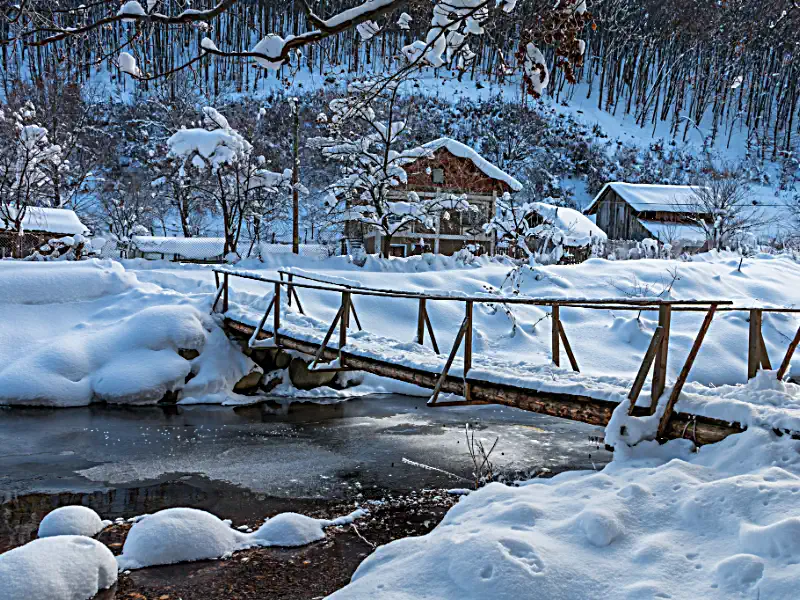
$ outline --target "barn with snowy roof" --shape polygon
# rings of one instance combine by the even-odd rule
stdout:
[[[605,185],[589,206],[583,212],[587,215],[594,215],[596,224],[613,240],[629,240],[640,241],[648,238],[672,245],[680,244],[685,249],[701,249],[706,243],[705,235],[698,223],[702,221],[709,223],[713,220],[712,214],[698,210],[697,187],[689,186],[638,184],[614,182]]]
[[[428,252],[449,255],[469,246],[481,252],[493,253],[495,248],[494,235],[485,233],[483,227],[495,213],[497,196],[520,191],[523,187],[519,181],[490,162],[473,149],[451,138],[440,138],[420,146],[418,158],[411,158],[404,166],[407,176],[407,183],[398,187],[391,192],[404,200],[412,190],[421,198],[431,198],[451,194],[464,197],[471,206],[471,210],[449,210],[433,230],[416,223],[392,236],[390,254],[396,256],[406,256]],[[382,246],[381,232],[375,229],[368,230],[356,223],[349,223],[347,238],[361,241],[368,253],[378,253]]]
[[[52,239],[59,239],[78,236],[89,236],[89,230],[80,220],[74,211],[66,209],[41,207],[26,207],[21,220],[22,240],[20,240],[16,222],[18,213],[15,207],[8,205],[3,205],[0,209],[0,258],[27,256],[46,244]]]

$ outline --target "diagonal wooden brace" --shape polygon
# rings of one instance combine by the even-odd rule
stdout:
[[[443,384],[448,374],[466,332],[468,324],[468,320],[465,316],[454,342],[454,344],[449,355],[444,368],[437,382],[432,395],[427,404],[431,406],[435,405]]]

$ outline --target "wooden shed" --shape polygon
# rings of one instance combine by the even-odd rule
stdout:
[[[403,199],[407,198],[408,192],[413,191],[421,198],[431,198],[447,194],[464,195],[466,199],[477,210],[463,211],[448,211],[447,218],[439,220],[436,230],[431,230],[416,224],[393,235],[391,242],[391,254],[395,256],[406,256],[428,252],[451,255],[470,244],[490,253],[494,252],[494,236],[483,231],[483,227],[495,214],[497,197],[507,192],[512,193],[523,189],[520,182],[485,159],[470,147],[450,138],[440,138],[422,145],[419,158],[403,165],[407,175],[407,185],[397,187],[392,193]],[[362,242],[367,253],[377,253],[381,247],[381,232],[376,229],[367,230],[359,224],[353,222],[348,229],[348,238]]]
[[[655,239],[665,244],[681,243],[686,248],[701,248],[706,244],[705,236],[698,222],[712,222],[712,214],[697,211],[696,187],[689,186],[657,185],[614,182],[606,184],[592,202],[583,212],[587,215],[594,215],[597,226],[605,232],[610,240],[629,240],[640,241],[648,238]]]
[[[41,207],[26,207],[21,224],[23,233],[21,243],[14,224],[0,216],[0,258],[14,257],[21,258],[32,254],[53,239],[78,236],[89,236],[89,230],[80,220],[74,211],[66,209]],[[0,214],[16,220],[17,210],[10,206],[4,206]]]

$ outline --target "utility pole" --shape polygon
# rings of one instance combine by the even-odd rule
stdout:
[[[290,99],[294,116],[293,157],[292,182],[292,200],[293,204],[292,213],[292,252],[299,255],[299,245],[300,241],[299,226],[299,172],[300,168],[299,145],[299,99],[295,97]]]

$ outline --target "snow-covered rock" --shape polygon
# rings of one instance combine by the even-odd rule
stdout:
[[[208,512],[191,508],[170,508],[148,516],[136,523],[131,529],[124,544],[122,555],[117,559],[121,569],[134,569],[150,566],[217,558],[234,551],[241,545],[245,538],[243,534],[231,528],[229,524]]]
[[[117,563],[111,551],[104,545],[90,538],[82,536],[62,535],[36,540],[0,555],[0,598],[12,600],[89,600],[99,592],[114,585],[117,579]]]
[[[48,513],[40,523],[38,533],[39,538],[67,535],[79,535],[93,537],[112,522],[102,520],[96,512],[90,508],[78,505],[59,507]]]
[[[256,531],[252,535],[252,539],[261,545],[270,546],[280,546],[291,547],[305,545],[325,538],[325,533],[323,529],[324,521],[295,513],[290,512],[280,514],[270,519]]]

